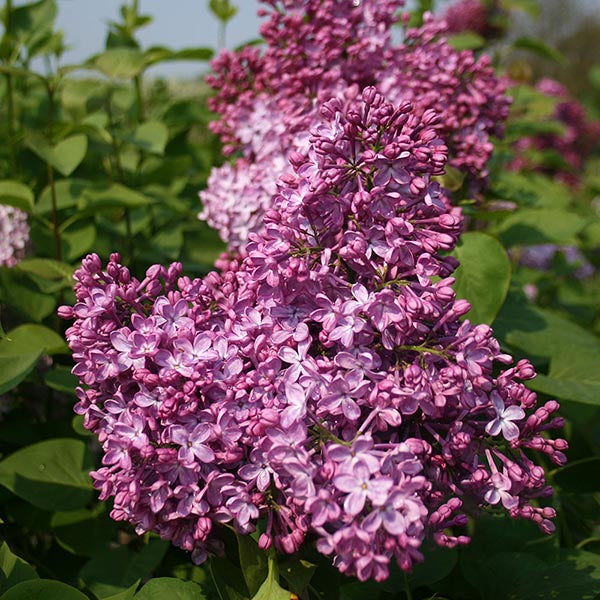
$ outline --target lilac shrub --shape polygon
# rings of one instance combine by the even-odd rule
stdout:
[[[500,135],[508,113],[509,101],[505,94],[506,83],[495,76],[487,56],[476,59],[470,50],[456,51],[445,41],[446,25],[427,14],[422,28],[406,30],[403,44],[395,45],[390,34],[401,0],[350,2],[346,0],[264,0],[272,9],[262,13],[269,17],[260,29],[267,45],[264,53],[255,48],[245,48],[238,52],[224,51],[213,63],[214,73],[206,79],[218,93],[211,100],[211,108],[221,117],[210,125],[223,141],[226,154],[241,153],[242,159],[214,170],[207,190],[200,193],[204,208],[199,216],[216,228],[232,250],[242,249],[250,232],[260,231],[266,210],[274,205],[275,194],[271,192],[277,179],[291,170],[286,166],[292,153],[307,154],[309,133],[318,122],[318,107],[333,96],[342,99],[369,85],[376,85],[389,101],[398,105],[407,100],[413,102],[415,114],[422,115],[433,108],[441,117],[433,126],[450,148],[450,165],[467,174],[473,188],[480,189],[487,176],[487,164],[493,148],[489,136]]]
[[[451,274],[458,263],[446,253],[455,246],[463,225],[459,209],[453,208],[435,178],[444,172],[449,149],[439,136],[440,117],[431,110],[421,112],[406,102],[391,105],[372,86],[359,93],[351,88],[323,103],[305,153],[291,152],[289,172],[280,179],[273,209],[266,209],[262,230],[251,234],[244,255],[228,259],[225,271],[194,280],[181,275],[181,265],[152,266],[140,282],[112,255],[105,268],[97,255],[89,255],[75,275],[77,304],[59,310],[62,317],[76,320],[66,332],[81,383],[76,411],[103,446],[102,466],[91,474],[102,499],[114,498],[113,519],[132,522],[138,533],[154,531],[190,553],[196,564],[224,550],[218,530],[227,524],[243,535],[260,530],[259,545],[288,555],[312,542],[341,572],[363,579],[385,580],[393,559],[406,571],[423,558],[419,548],[429,535],[442,547],[468,543],[466,534],[452,531],[483,510],[505,510],[514,518],[529,519],[550,533],[555,512],[543,502],[552,492],[533,453],[542,453],[559,466],[565,462],[566,441],[548,437],[547,432],[563,425],[554,400],[537,407],[536,395],[522,384],[536,374],[527,359],[502,370],[513,359],[502,352],[489,327],[462,320],[470,304],[454,297]]]
[[[0,266],[13,267],[24,257],[29,240],[29,227],[27,221],[27,214],[20,210],[11,206],[0,205]]]

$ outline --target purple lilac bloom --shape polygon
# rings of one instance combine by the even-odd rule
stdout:
[[[468,184],[474,193],[486,182],[488,161],[493,148],[490,137],[501,135],[509,106],[505,82],[496,78],[487,55],[476,59],[470,50],[457,51],[446,42],[447,25],[427,14],[422,28],[406,30],[402,44],[395,44],[390,33],[403,0],[262,0],[269,7],[260,13],[267,18],[261,29],[265,44],[264,52],[248,47],[236,52],[223,51],[213,62],[214,73],[206,78],[217,94],[209,101],[213,111],[221,117],[210,125],[224,143],[227,155],[238,151],[243,157],[213,170],[206,189],[200,193],[203,209],[199,216],[217,229],[232,251],[242,251],[250,233],[260,231],[264,225],[264,214],[277,203],[276,180],[292,173],[289,159],[303,162],[299,174],[304,178],[318,169],[316,157],[310,151],[310,130],[331,141],[339,134],[340,122],[335,120],[326,125],[319,121],[320,104],[335,96],[343,102],[365,86],[374,85],[396,106],[411,101],[415,113],[426,120],[433,109],[439,117],[429,124],[450,150],[450,164],[468,176]],[[392,180],[401,186],[411,178],[404,162],[384,153],[377,157],[377,185],[385,186]],[[301,202],[309,190],[304,183],[282,192],[290,204]],[[383,252],[387,247],[379,235],[369,239],[369,252]],[[377,199],[382,211],[392,212],[388,198]],[[429,201],[439,201],[434,193]]]
[[[130,521],[138,533],[154,531],[190,553],[197,563],[222,550],[218,530],[226,524],[245,535],[256,530],[260,518],[267,524],[260,537],[260,546],[291,555],[312,539],[342,573],[362,579],[385,580],[392,560],[407,570],[424,558],[419,548],[427,537],[448,548],[470,541],[461,531],[469,515],[488,507],[504,507],[512,517],[529,519],[551,533],[554,511],[537,503],[553,492],[533,459],[540,453],[562,466],[567,442],[549,437],[548,430],[563,426],[555,400],[537,407],[536,395],[522,383],[536,375],[528,360],[511,363],[488,327],[463,319],[470,305],[454,296],[452,274],[458,262],[447,254],[456,244],[463,226],[460,210],[452,207],[435,178],[444,172],[449,150],[439,136],[439,118],[431,111],[422,114],[407,102],[391,105],[373,86],[325,101],[319,108],[321,123],[311,131],[306,155],[292,153],[289,172],[279,180],[275,208],[266,211],[264,228],[251,234],[241,256],[222,258],[226,270],[193,280],[181,275],[182,265],[152,266],[141,281],[134,277],[115,253],[104,267],[97,255],[88,255],[75,274],[76,305],[60,308],[61,317],[75,320],[66,333],[82,384],[75,409],[103,446],[102,466],[91,474],[102,498],[114,498],[113,519]]]
[[[29,240],[29,227],[27,221],[27,215],[19,209],[4,205],[0,205],[0,266],[4,266],[11,267],[17,264],[24,256]]]

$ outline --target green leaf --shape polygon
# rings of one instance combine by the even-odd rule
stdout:
[[[51,527],[60,545],[70,553],[82,556],[91,556],[106,549],[108,545],[116,536],[116,523],[104,512],[106,508],[102,504],[94,510],[82,509],[74,511],[63,511],[54,513],[51,520]]]
[[[0,395],[16,387],[31,371],[35,366],[42,353],[42,351],[19,354],[10,356],[0,355]]]
[[[526,572],[515,585],[514,590],[505,600],[546,600],[553,598],[564,600],[595,600],[600,592],[600,555],[579,550],[565,553],[562,562],[537,572]]]
[[[12,553],[5,541],[0,547],[0,594],[21,582],[39,578],[38,574],[29,563]]]
[[[141,579],[148,577],[160,563],[169,546],[168,542],[155,538],[151,538],[149,543],[139,552],[135,552],[123,546],[116,549],[107,549],[98,553],[84,566],[79,575],[81,579],[90,590],[98,597],[102,598],[122,592]]]
[[[136,600],[205,600],[206,598],[201,589],[198,585],[192,582],[187,582],[172,578],[155,578],[149,580],[135,596]]]
[[[513,49],[524,50],[529,51],[543,58],[545,58],[560,64],[565,63],[565,58],[563,54],[555,48],[547,44],[543,40],[533,37],[526,36],[516,39],[512,44]]]
[[[0,597],[0,600],[89,600],[88,597],[78,590],[59,581],[53,580],[38,579],[29,581],[22,582],[11,588]]]
[[[214,51],[212,48],[200,47],[194,47],[192,48],[186,48],[172,52],[168,60],[180,60],[203,61],[211,60],[214,55]]]
[[[40,258],[26,258],[19,263],[15,268],[22,272],[47,281],[63,285],[58,287],[72,286],[72,279],[74,268],[67,264],[50,259]]]
[[[64,339],[54,331],[42,325],[34,324],[25,324],[12,329],[7,335],[8,339],[0,340],[0,356],[10,356],[18,354],[26,354],[36,352],[42,352],[48,354],[67,353],[68,351]]]
[[[217,589],[221,600],[249,600],[250,596],[241,570],[225,558],[212,557],[210,561],[209,567],[215,586]]]
[[[489,235],[477,232],[468,232],[461,236],[460,240],[453,254],[460,261],[460,265],[455,272],[456,283],[454,287],[458,298],[468,299],[472,306],[469,317],[473,323],[482,323],[491,324],[502,305],[507,295],[511,274],[510,262],[502,245]]]
[[[592,493],[600,491],[600,457],[595,456],[568,463],[566,466],[556,471],[553,476],[553,482],[562,489],[572,493]]]
[[[509,344],[522,350],[531,355],[541,357],[550,357],[556,355],[564,347],[579,347],[581,351],[597,355],[600,351],[600,341],[595,335],[571,321],[546,310],[538,308],[528,304],[524,296],[510,293],[494,324],[494,329],[497,336]]]
[[[74,178],[55,181],[55,191],[58,211],[79,206],[83,207],[85,203],[84,195],[86,191],[94,186],[93,182],[87,180]],[[52,207],[51,191],[48,185],[42,192],[35,206],[35,213],[41,215],[46,215],[51,213]]]
[[[508,247],[519,245],[527,246],[546,243],[567,244],[576,243],[576,235],[586,226],[586,220],[574,213],[566,210],[546,208],[542,210],[530,209],[523,209],[515,212],[502,222],[499,232],[500,238],[503,244]]]
[[[27,212],[32,212],[34,204],[34,197],[33,193],[29,187],[17,181],[9,180],[0,181],[0,204],[13,206]]]
[[[590,70],[589,75],[589,79],[591,83],[597,91],[600,91],[600,64],[593,66]]]
[[[38,360],[43,353],[51,354],[68,351],[61,336],[44,326],[33,324],[27,324],[19,326],[7,333],[5,338],[0,339],[0,394],[5,392],[15,387],[24,379],[35,366]]]
[[[220,20],[225,23],[231,19],[236,14],[238,10],[235,6],[231,4],[229,0],[209,0],[209,7],[212,13]]]
[[[272,549],[268,559],[268,574],[266,579],[261,586],[256,594],[252,596],[252,600],[290,600],[290,592],[282,588],[278,583],[279,573],[277,564],[276,555]]]
[[[47,386],[52,389],[59,392],[69,394],[75,396],[75,389],[79,384],[79,379],[69,371],[71,370],[59,365],[45,373],[44,380]]]
[[[463,33],[452,35],[448,37],[448,43],[456,50],[476,50],[485,46],[485,39],[481,36],[474,32],[469,31]]]
[[[168,129],[161,121],[149,121],[139,125],[136,129],[133,135],[126,138],[128,142],[145,152],[161,155],[163,154],[168,140]]]
[[[26,138],[26,143],[31,150],[46,162],[55,168],[58,172],[67,177],[76,169],[83,160],[86,154],[87,148],[87,137],[83,134],[77,134],[60,141],[57,145],[52,146],[42,137],[38,135],[31,135]]]
[[[68,438],[43,441],[21,449],[12,454],[0,462],[0,483],[18,496],[40,508],[48,510],[71,510],[82,507],[90,500],[92,485],[88,472],[93,467],[83,441]]]
[[[67,228],[62,234],[63,248],[63,258],[70,262],[78,259],[84,254],[88,252],[94,248],[97,234],[95,224],[88,222],[78,222]]]
[[[280,565],[280,573],[289,585],[291,590],[297,595],[301,595],[307,588],[318,566],[303,559],[296,559],[287,561]]]
[[[57,14],[57,8],[55,0],[42,0],[40,1],[22,5],[12,9],[10,22],[11,28],[11,35],[19,42],[25,45],[30,51],[45,37],[52,32],[53,25]]]
[[[502,8],[510,10],[516,10],[524,12],[530,15],[534,19],[539,17],[540,11],[540,7],[537,0],[501,0],[500,4]]]
[[[598,353],[592,354],[586,349],[578,345],[572,346],[558,344],[554,341],[553,346],[549,372],[547,376],[539,374],[535,379],[528,383],[529,387],[543,393],[575,402],[600,406],[600,371],[598,367]]]
[[[139,50],[135,48],[112,48],[107,50],[96,58],[95,65],[99,70],[112,79],[130,79],[140,74],[143,70],[145,66],[145,58],[143,53]]]
[[[132,600],[135,596],[136,591],[139,586],[139,582],[137,580],[132,586],[122,591],[110,596],[105,597],[103,600]]]
[[[238,545],[240,564],[244,579],[251,596],[256,594],[267,577],[268,573],[267,556],[258,546],[255,540],[249,535],[236,534]]]
[[[88,212],[93,214],[100,210],[111,208],[126,208],[131,209],[148,206],[152,201],[146,196],[132,189],[117,183],[108,187],[88,190],[86,196],[88,200]]]
[[[54,312],[56,305],[56,298],[46,293],[41,292],[38,287],[31,279],[29,275],[18,270],[0,267],[0,300],[7,305],[18,314],[23,316],[25,320],[39,322],[49,315]]]
[[[407,577],[411,588],[416,588],[422,586],[429,586],[443,579],[451,573],[457,563],[458,557],[458,553],[455,549],[451,549],[439,547],[433,544],[429,544],[423,548],[425,559],[422,563],[415,564],[411,574]]]

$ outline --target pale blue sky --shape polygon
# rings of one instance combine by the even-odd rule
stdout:
[[[192,46],[204,46],[216,48],[218,39],[218,21],[208,9],[208,0],[140,0],[140,12],[154,16],[153,23],[139,30],[139,37],[143,46],[162,45],[177,49]],[[59,10],[57,26],[65,32],[65,41],[72,48],[65,54],[64,63],[76,63],[101,50],[104,44],[107,28],[106,23],[110,20],[120,20],[119,8],[125,0],[58,0]],[[227,46],[233,48],[244,42],[257,37],[260,21],[256,14],[258,0],[233,0],[239,9],[237,14],[227,25]],[[163,64],[153,69],[151,73],[167,76],[173,76],[189,78],[201,74],[208,68],[206,63],[192,62]]]

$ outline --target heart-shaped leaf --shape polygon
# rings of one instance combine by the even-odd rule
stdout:
[[[112,79],[130,79],[141,73],[145,66],[145,58],[142,52],[134,48],[116,47],[118,48],[110,48],[96,58],[95,65],[99,70]]]
[[[60,141],[57,145],[52,146],[43,138],[37,135],[27,138],[26,143],[30,149],[64,176],[67,177],[76,169],[83,160],[86,154],[87,148],[87,137],[83,134],[76,134]]]

